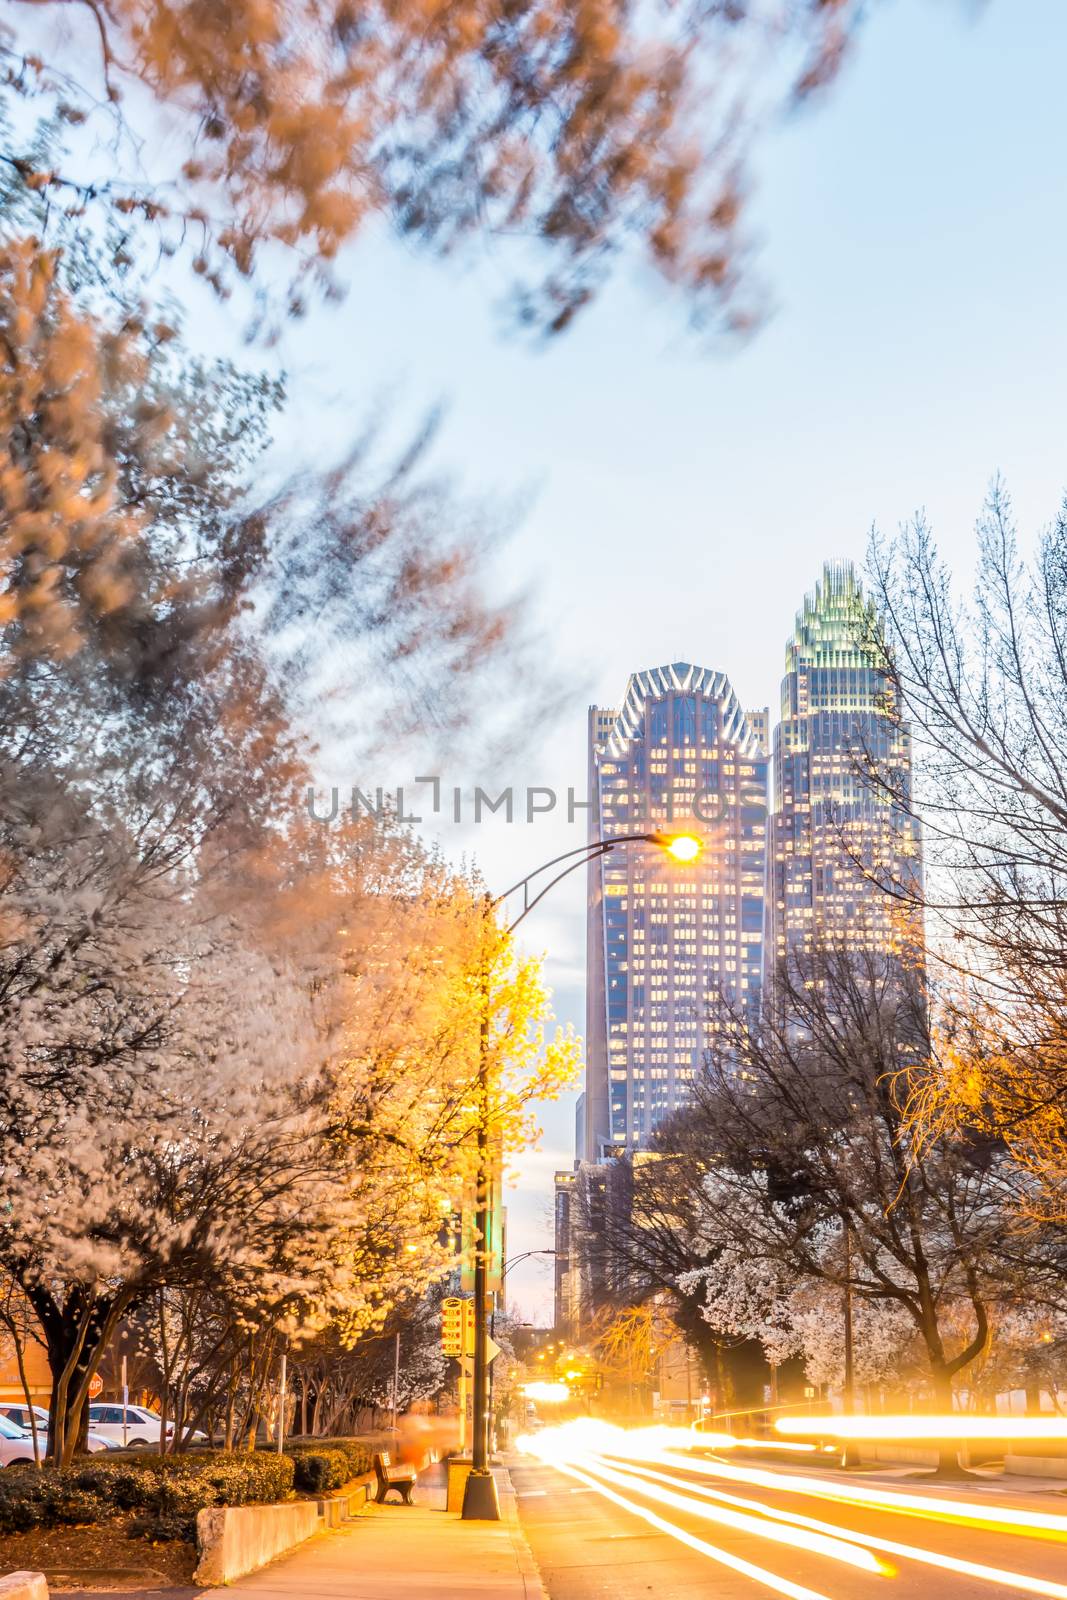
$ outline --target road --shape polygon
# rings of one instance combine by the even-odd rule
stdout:
[[[995,1596],[1038,1594],[1067,1599],[1067,1496],[1053,1491],[1006,1493],[986,1482],[928,1485],[916,1477],[828,1471],[806,1464],[772,1465],[749,1456],[741,1466],[732,1457],[705,1462],[672,1453],[671,1458],[639,1463],[607,1455],[568,1457],[561,1467],[525,1457],[512,1470],[522,1525],[552,1600],[696,1600],[753,1600],[779,1593],[797,1600],[874,1600],[991,1600]],[[918,1507],[847,1503],[840,1494],[913,1496]],[[1023,1529],[1009,1520],[1019,1514],[1063,1525]],[[943,1509],[949,1501],[968,1507],[968,1520]],[[814,1540],[818,1548],[797,1548],[797,1541]]]

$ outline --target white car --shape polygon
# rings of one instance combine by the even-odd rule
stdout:
[[[34,1464],[33,1442],[31,1435],[5,1417],[0,1416],[0,1467],[7,1467],[23,1463]],[[43,1454],[43,1440],[38,1443]]]
[[[29,1409],[26,1405],[8,1404],[0,1404],[0,1417],[14,1424],[24,1431],[30,1443],[32,1460],[32,1439]],[[46,1449],[49,1417],[48,1412],[39,1406],[34,1406],[33,1410],[36,1421],[40,1452],[43,1456]],[[87,1436],[86,1447],[90,1453],[97,1453],[117,1448],[111,1442],[90,1429]]]
[[[108,1441],[112,1446],[138,1448],[160,1446],[162,1419],[159,1414],[140,1406],[106,1402],[93,1402],[88,1409],[90,1427],[93,1433]],[[188,1438],[191,1443],[207,1443],[207,1436],[201,1432],[195,1432]],[[174,1421],[167,1420],[165,1436],[168,1442],[174,1439]]]

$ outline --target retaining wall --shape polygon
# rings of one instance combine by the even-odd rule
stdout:
[[[197,1518],[197,1543],[200,1559],[194,1574],[194,1582],[202,1586],[224,1584],[257,1569],[311,1537],[321,1525],[318,1501],[308,1500],[275,1504],[208,1508],[199,1512]]]
[[[1005,1473],[1067,1479],[1067,1456],[1045,1456],[1011,1453],[1005,1456]]]

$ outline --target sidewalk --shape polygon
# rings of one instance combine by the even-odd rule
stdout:
[[[462,1522],[457,1514],[443,1511],[444,1488],[432,1483],[416,1490],[416,1505],[371,1505],[352,1522],[315,1536],[310,1542],[258,1572],[219,1590],[198,1591],[207,1598],[241,1594],[301,1600],[480,1600],[548,1600],[519,1523],[515,1496],[506,1471],[498,1468],[496,1474],[501,1505],[500,1523]]]

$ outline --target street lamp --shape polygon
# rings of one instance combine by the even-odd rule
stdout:
[[[465,1484],[462,1517],[466,1520],[499,1520],[499,1506],[495,1483],[489,1465],[489,1389],[487,1281],[488,1277],[487,1245],[489,1196],[488,1127],[489,1064],[488,1055],[489,993],[486,983],[481,1031],[479,1074],[480,1107],[475,1222],[473,1424],[471,1471]],[[503,930],[510,935],[561,880],[581,867],[616,850],[636,844],[654,845],[681,865],[695,861],[704,846],[700,838],[688,832],[668,833],[647,831],[616,835],[581,846],[544,862],[497,897],[485,896],[486,917],[521,890],[522,909]],[[562,869],[537,887],[535,882],[557,867]]]
[[[555,1256],[558,1252],[553,1248],[529,1249],[503,1261],[500,1275],[502,1284],[508,1273],[515,1265],[535,1256]],[[494,1386],[494,1366],[489,1364],[488,1376],[487,1409],[488,1418],[491,1423],[494,1406],[493,1402]],[[495,1340],[495,1307],[489,1318],[489,1338]]]

